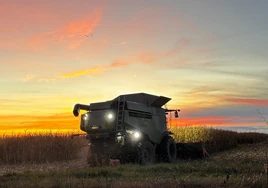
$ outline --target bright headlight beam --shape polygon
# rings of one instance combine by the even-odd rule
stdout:
[[[110,115],[109,113],[107,117],[109,118],[107,119],[112,119],[113,117],[114,116],[110,113]]]
[[[87,120],[88,119],[88,115],[86,113],[83,118],[85,120]]]
[[[141,134],[138,132],[134,132],[133,137],[134,135],[135,140],[136,139],[140,138]]]

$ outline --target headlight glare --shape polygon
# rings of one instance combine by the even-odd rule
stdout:
[[[113,114],[111,113],[110,112],[107,116],[110,121],[113,117]]]
[[[84,114],[84,115],[83,119],[86,120],[88,120],[88,114]]]
[[[136,131],[133,133],[133,137],[136,139],[139,139],[141,137],[141,133]]]
[[[140,132],[136,130],[126,130],[126,131],[129,135],[131,140],[134,141],[140,140],[142,136],[141,132]]]

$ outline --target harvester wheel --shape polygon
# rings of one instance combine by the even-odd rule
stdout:
[[[138,147],[138,163],[140,163],[142,165],[146,165],[153,164],[155,161],[155,149],[152,143],[148,141],[143,141]]]
[[[160,162],[167,162],[169,163],[176,162],[177,156],[177,151],[176,144],[174,140],[171,136],[168,136],[164,138],[159,146],[157,151],[158,155],[158,158]]]

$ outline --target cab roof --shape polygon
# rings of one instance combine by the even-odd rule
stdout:
[[[130,101],[139,103],[154,107],[158,107],[160,108],[172,99],[167,97],[162,96],[158,96],[145,93],[134,93],[132,94],[127,94],[121,95],[117,97],[112,101],[116,101],[120,100],[125,101]]]

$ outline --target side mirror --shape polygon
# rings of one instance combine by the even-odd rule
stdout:
[[[179,116],[177,109],[175,112],[175,118],[178,118]]]

